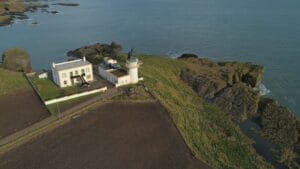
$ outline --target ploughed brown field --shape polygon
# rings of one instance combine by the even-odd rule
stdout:
[[[29,143],[7,153],[0,157],[0,168],[11,169],[33,169],[37,168],[46,169],[130,169],[188,169],[201,168],[205,169],[209,168],[208,166],[193,157],[183,140],[165,111],[159,104],[153,102],[151,103],[112,103],[101,106],[80,117],[74,119],[70,122],[52,131]]]
[[[16,93],[7,95],[0,96],[0,138],[2,138],[27,127],[45,118],[50,115],[47,109],[39,99],[32,89],[27,89],[29,90],[20,91]]]

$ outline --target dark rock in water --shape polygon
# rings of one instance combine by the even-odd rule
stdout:
[[[19,15],[16,15],[13,17],[21,20],[24,20],[29,18],[27,15],[23,14],[17,14]]]
[[[244,120],[250,117],[254,117],[256,114],[258,106],[258,104],[260,96],[259,91],[255,91],[250,87],[243,83],[237,83],[232,86],[233,87],[228,87],[223,90],[220,92],[218,94],[213,100],[213,102],[217,104],[224,112],[232,115],[235,117],[239,118],[239,120]]]
[[[186,54],[182,54],[179,58],[178,56],[178,59],[191,58],[198,58],[198,56],[194,54],[184,53]]]
[[[15,71],[19,71],[28,73],[32,71],[31,62],[30,56],[29,55],[26,51],[22,49],[15,48],[13,49],[9,49],[4,52],[2,56],[3,67],[9,70]]]
[[[77,3],[54,3],[56,4],[52,4],[54,5],[67,6],[79,6],[79,4]]]
[[[88,59],[87,60],[91,62],[96,64],[100,62],[101,61],[103,57],[110,57],[115,58],[122,49],[121,45],[118,44],[114,42],[113,41],[110,45],[108,44],[103,44],[97,43],[89,46],[85,46],[74,50],[72,51],[67,52],[67,55],[70,56],[74,57],[81,58],[84,56]]]
[[[258,121],[261,126],[263,135],[272,142],[282,147],[292,147],[298,140],[299,134],[297,128],[297,121],[295,117],[287,108],[279,104],[276,100],[268,98],[261,98],[259,103],[259,107],[258,112],[260,116]]]
[[[37,22],[32,22],[32,24],[36,25],[37,24],[39,23]]]
[[[56,11],[51,11],[52,14],[58,14],[60,12]]]

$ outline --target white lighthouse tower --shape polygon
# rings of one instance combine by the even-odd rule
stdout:
[[[136,58],[131,58],[133,57],[129,58],[128,59],[126,63],[126,66],[128,70],[128,74],[130,77],[130,83],[135,84],[133,83],[138,83],[139,79],[138,74],[138,70],[140,63],[139,65],[139,60]]]

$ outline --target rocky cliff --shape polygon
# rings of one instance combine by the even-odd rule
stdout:
[[[203,58],[199,58],[193,54],[185,54],[178,58],[187,64],[187,68],[181,71],[181,79],[189,85],[200,96],[210,102],[217,104],[224,112],[228,114],[234,119],[239,121],[241,120],[250,119],[257,123],[261,128],[260,134],[267,140],[278,146],[280,152],[276,152],[279,162],[284,164],[290,168],[294,168],[295,166],[299,166],[300,159],[297,159],[298,155],[294,152],[300,153],[300,144],[299,139],[300,123],[293,114],[285,107],[281,105],[275,100],[270,98],[262,97],[259,92],[258,87],[261,83],[264,70],[262,66],[250,63],[230,62],[216,62]]]
[[[207,59],[195,58],[194,56],[190,57],[185,56],[179,58],[189,65],[188,69],[182,70],[181,76],[182,80],[192,87],[200,96],[204,98],[208,101],[215,103],[220,107],[227,113],[238,119],[244,119],[251,116],[251,117],[256,115],[260,95],[258,90],[255,90],[261,82],[264,69],[262,66],[257,65],[249,63],[229,62],[214,62]]]

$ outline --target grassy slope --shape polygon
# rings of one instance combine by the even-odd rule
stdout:
[[[23,75],[22,74],[22,73],[10,71],[6,70],[2,68],[0,68],[0,96],[3,95],[18,92],[19,90],[23,90],[28,88],[30,87],[27,81]]]
[[[145,79],[145,83],[150,90],[155,96],[169,111],[173,119],[189,147],[196,156],[198,158],[205,161],[212,166],[218,168],[246,168],[250,169],[261,168],[273,168],[268,164],[259,156],[255,152],[251,145],[251,141],[244,136],[236,125],[221,111],[214,105],[209,104],[205,102],[190,88],[179,79],[180,70],[186,66],[182,61],[157,57],[146,57],[140,56],[144,63],[141,68],[141,74]]]

